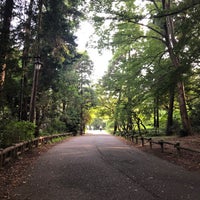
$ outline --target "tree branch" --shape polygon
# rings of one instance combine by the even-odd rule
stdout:
[[[159,62],[158,60],[159,64],[162,57],[166,52],[166,51],[163,52],[161,52],[157,53],[154,57],[153,55],[153,59],[151,56],[152,60],[149,64],[148,64],[146,68],[150,67],[155,61],[159,55]]]
[[[193,0],[192,4],[186,6],[182,8],[175,10],[172,11],[172,10],[165,13],[163,13],[156,15],[152,16],[155,18],[161,18],[169,16],[176,15],[185,11],[197,5],[200,5],[200,4],[199,0]]]
[[[152,2],[153,2],[154,5],[157,11],[161,11],[160,10],[158,6],[155,1],[156,0],[148,0]]]

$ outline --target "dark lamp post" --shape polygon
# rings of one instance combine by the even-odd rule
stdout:
[[[34,64],[34,71],[33,82],[31,95],[30,106],[30,114],[29,119],[30,117],[30,122],[34,122],[35,120],[35,112],[36,98],[38,83],[39,72],[42,66],[42,63],[40,62],[40,58],[38,57],[35,58],[36,60]]]

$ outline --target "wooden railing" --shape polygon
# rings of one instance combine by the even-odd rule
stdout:
[[[12,160],[17,158],[20,155],[25,152],[44,144],[46,144],[50,141],[51,141],[56,138],[67,137],[65,136],[70,136],[73,134],[69,133],[65,133],[63,134],[59,134],[47,136],[39,137],[32,140],[19,143],[15,144],[12,146],[8,147],[4,149],[0,149],[0,168],[4,166],[7,163]]]
[[[188,148],[181,146],[180,142],[178,142],[174,143],[162,140],[156,141],[151,138],[144,137],[140,136],[126,135],[125,134],[125,138],[132,141],[134,143],[139,144],[139,141],[143,147],[144,145],[145,147],[146,142],[147,144],[148,142],[151,149],[153,148],[153,144],[159,145],[161,149],[161,152],[164,152],[165,146],[166,145],[170,145],[174,147],[177,151],[179,154],[181,150],[183,150],[188,151],[196,153],[200,153],[200,151],[198,150]]]

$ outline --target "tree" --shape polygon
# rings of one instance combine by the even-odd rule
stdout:
[[[41,58],[43,65],[41,72],[39,81],[38,94],[38,99],[45,94],[49,94],[48,90],[49,91],[53,90],[52,94],[56,93],[59,89],[57,83],[59,80],[60,71],[68,70],[68,66],[72,64],[78,55],[75,48],[76,46],[75,40],[74,31],[78,24],[78,18],[82,15],[76,8],[79,4],[79,2],[72,2],[72,1],[68,4],[64,1],[56,1],[50,0],[43,3],[43,9],[38,9],[42,11],[38,21],[40,27],[38,33],[38,41],[35,46],[36,52]],[[40,105],[40,101],[37,99],[36,110],[36,123],[38,128],[41,125],[43,116],[42,115],[41,107],[45,108]],[[54,100],[57,101],[57,98]],[[42,92],[46,91],[46,93]],[[54,98],[57,96],[53,96]]]
[[[100,10],[106,14],[103,17],[97,14],[99,13],[98,11],[94,17],[96,25],[98,28],[98,32],[101,36],[102,40],[99,40],[100,44],[99,46],[104,46],[110,44],[112,46],[116,44],[112,41],[113,35],[110,37],[105,38],[104,33],[108,32],[108,28],[105,32],[99,27],[105,27],[104,21],[107,20],[107,23],[110,23],[109,30],[112,33],[116,32],[118,25],[124,24],[124,28],[129,29],[128,27],[132,27],[133,31],[129,37],[126,37],[126,33],[125,31],[121,34],[123,35],[122,44],[125,37],[130,43],[134,43],[136,41],[140,41],[141,46],[144,40],[154,39],[158,44],[163,45],[167,48],[167,54],[157,54],[158,59],[164,59],[169,58],[173,67],[173,71],[177,72],[176,82],[178,95],[179,106],[183,129],[188,134],[192,133],[190,122],[188,115],[183,81],[182,76],[183,73],[187,73],[191,66],[192,62],[199,57],[188,60],[186,65],[185,60],[186,56],[182,57],[185,51],[189,53],[187,50],[189,43],[189,38],[186,42],[184,32],[180,38],[180,24],[179,20],[186,16],[184,12],[187,12],[188,16],[192,16],[199,8],[199,3],[195,2],[188,5],[184,2],[179,2],[178,6],[174,1],[164,1],[164,0],[160,3],[159,1],[146,1],[144,6],[146,7],[145,14],[141,14],[140,10],[134,3],[134,1],[116,1],[118,2],[102,1],[95,4],[92,0],[91,6],[93,10]],[[144,32],[139,32],[134,30],[136,27],[140,27],[146,28]],[[193,19],[194,24],[199,24],[198,21]],[[147,19],[148,20],[145,22],[141,20]],[[194,29],[198,28],[196,25]],[[168,84],[175,84],[173,82]]]
[[[75,66],[77,74],[78,74],[78,80],[79,86],[78,84],[80,99],[80,108],[79,106],[80,114],[80,134],[84,134],[85,132],[85,128],[87,121],[88,115],[88,111],[92,106],[94,103],[94,96],[90,87],[90,83],[89,76],[91,75],[93,67],[93,64],[91,60],[89,60],[89,58],[87,54],[83,54],[82,56],[77,62]]]
[[[0,45],[1,43],[0,50],[0,93],[1,91],[5,81],[5,77],[7,64],[8,55],[10,46],[9,47],[10,35],[10,30],[11,22],[13,15],[14,1],[12,0],[6,0],[4,4],[6,5],[3,5],[3,2],[1,6],[4,6],[4,9],[1,8],[2,12],[3,10],[2,21],[2,26],[0,34]]]
[[[61,73],[65,74],[66,71],[74,75],[74,80],[77,86],[79,80],[74,68],[74,64],[81,56],[76,52],[75,32],[83,15],[79,9],[79,5],[84,2],[76,1],[58,1],[51,0],[45,1],[41,0],[35,1],[22,1],[20,0],[13,3],[13,1],[1,1],[1,8],[0,25],[5,27],[2,32],[7,34],[1,34],[1,40],[7,46],[3,49],[1,45],[1,50],[8,50],[0,53],[8,56],[6,62],[6,79],[1,79],[4,86],[1,89],[1,100],[0,120],[8,119],[17,120],[27,120],[30,116],[30,108],[31,86],[33,81],[34,63],[36,57],[40,57],[41,61],[43,65],[41,71],[38,81],[38,90],[36,96],[36,108],[33,113],[34,121],[37,125],[36,129],[35,136],[39,136],[39,128],[48,126],[54,119],[58,124],[63,125],[61,118],[65,114],[60,112],[61,105],[69,110],[73,110],[74,104],[65,106],[64,97],[60,94],[58,83],[61,77]],[[69,95],[75,95],[71,98],[76,99],[77,91]],[[68,112],[70,118],[73,118],[73,113]],[[1,66],[5,63],[1,58]],[[5,14],[10,9],[9,16]],[[77,121],[74,126],[80,126]],[[63,102],[58,99],[62,96]],[[66,91],[66,84],[63,86]],[[7,24],[5,23],[7,19]]]
[[[34,5],[34,0],[31,0],[28,7],[27,12],[27,20],[22,24],[24,28],[23,43],[22,62],[22,69],[21,88],[20,103],[19,116],[19,120],[28,120],[28,112],[29,112],[28,108],[29,104],[28,99],[29,101],[28,90],[29,90],[28,83],[28,71],[30,63],[31,49],[32,43],[31,31],[32,27],[32,23],[34,15],[33,7]]]

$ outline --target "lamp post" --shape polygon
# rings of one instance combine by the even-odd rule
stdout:
[[[35,118],[35,110],[36,98],[38,83],[39,72],[41,68],[42,64],[40,61],[40,57],[35,57],[34,69],[33,82],[31,95],[30,106],[30,111],[29,118],[30,122],[34,122]]]

